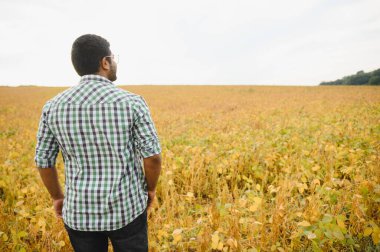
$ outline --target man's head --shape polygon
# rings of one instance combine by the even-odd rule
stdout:
[[[77,73],[81,76],[91,74],[98,74],[107,78],[111,81],[115,81],[117,78],[116,74],[117,70],[117,63],[113,59],[113,55],[111,51],[109,42],[105,39],[99,36],[91,34],[87,34],[81,36],[75,40],[72,46],[71,57],[72,62],[75,69]]]

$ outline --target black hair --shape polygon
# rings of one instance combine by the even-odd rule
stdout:
[[[97,73],[99,69],[101,59],[106,56],[108,56],[111,54],[110,47],[110,43],[105,39],[97,35],[91,34],[86,34],[77,38],[74,42],[72,46],[71,57],[72,63],[76,71],[80,76]]]

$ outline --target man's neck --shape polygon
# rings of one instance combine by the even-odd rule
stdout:
[[[101,71],[98,72],[94,74],[97,75],[98,75],[103,77],[109,80],[109,79],[106,73],[105,73]],[[110,81],[112,82],[111,79]]]

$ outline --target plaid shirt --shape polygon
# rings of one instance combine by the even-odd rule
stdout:
[[[147,208],[147,186],[143,169],[142,159],[160,153],[161,149],[158,137],[147,104],[142,97],[119,88],[106,78],[96,75],[87,75],[82,77],[79,84],[60,93],[44,105],[38,129],[36,150],[34,159],[37,167],[42,168],[54,167],[58,153],[60,148],[63,157],[65,169],[65,195],[63,204],[62,215],[64,221],[71,229],[86,231],[107,231],[121,228],[132,221]]]

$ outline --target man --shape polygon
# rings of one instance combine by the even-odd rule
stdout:
[[[111,51],[109,42],[100,36],[88,34],[76,39],[72,47],[71,57],[74,68],[81,77],[79,84],[59,94],[44,105],[37,135],[35,161],[42,179],[52,198],[57,217],[62,218],[74,250],[78,252],[87,251],[108,251],[108,237],[115,251],[148,251],[147,228],[147,212],[155,197],[155,190],[161,168],[161,146],[147,104],[142,97],[116,87],[113,83],[117,78],[117,63]],[[65,166],[65,194],[62,193],[59,183],[55,163],[60,148]]]

